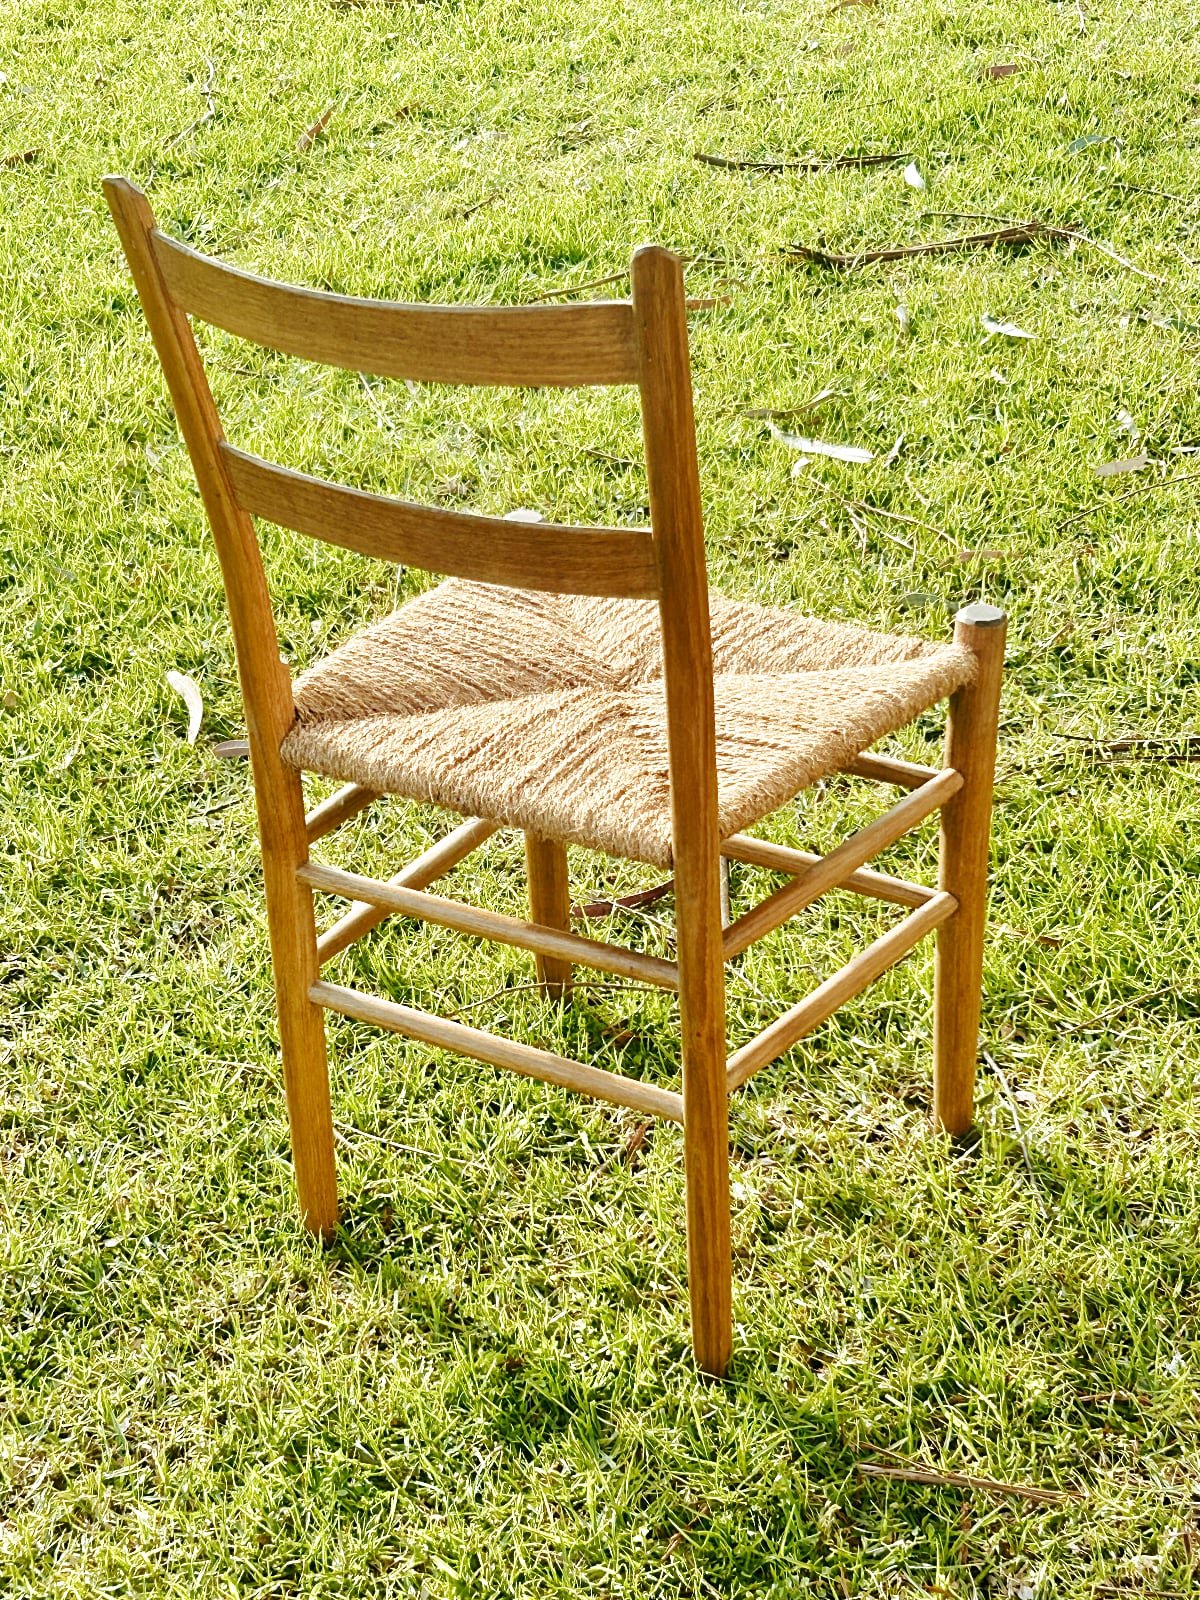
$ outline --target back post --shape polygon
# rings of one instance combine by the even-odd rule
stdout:
[[[659,579],[671,788],[683,1069],[684,1131],[689,1284],[696,1360],[702,1368],[718,1376],[725,1373],[732,1347],[730,1234],[724,971],[711,632],[682,267],[678,258],[666,249],[648,246],[637,251],[630,267],[652,529]]]
[[[280,657],[267,585],[252,519],[236,502],[221,459],[222,429],[187,317],[173,301],[160,272],[154,250],[155,217],[144,194],[122,177],[107,177],[102,184],[160,360],[217,547],[234,636],[254,781],[293,1154],[301,1209],[308,1228],[324,1236],[336,1227],[337,1202],[323,1013],[308,997],[318,974],[312,891],[297,881],[295,870],[307,861],[308,850],[300,776],[285,765],[278,752],[295,716],[290,675]]]

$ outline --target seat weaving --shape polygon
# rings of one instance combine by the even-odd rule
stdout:
[[[525,829],[536,835],[666,867],[672,859],[668,750],[657,603],[551,595],[449,580],[354,637],[295,682],[296,722],[281,752],[296,767]],[[713,595],[711,599],[720,829],[722,838],[744,829],[949,694],[973,674],[973,656],[964,648],[878,633]]]

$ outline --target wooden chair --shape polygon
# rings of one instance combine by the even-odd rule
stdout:
[[[308,1227],[324,1236],[336,1227],[337,1201],[323,1014],[327,1008],[448,1050],[683,1124],[690,1292],[696,1360],[713,1374],[724,1372],[731,1346],[728,1096],[937,929],[933,1102],[937,1123],[956,1134],[972,1121],[991,803],[1005,616],[984,604],[959,612],[952,644],[899,639],[710,596],[707,585],[683,283],[678,258],[656,247],[633,256],[630,301],[514,308],[410,306],[343,297],[269,282],[201,255],[160,232],[143,193],[116,177],[103,184],[175,404],[219,553],[237,653],[256,795],[287,1100],[300,1207]],[[577,529],[424,508],[302,475],[238,450],[224,439],[188,316],[289,355],[393,378],[474,385],[639,386],[650,497],[650,529]],[[645,1083],[331,983],[321,969],[369,928],[397,913],[531,950],[546,988],[565,995],[575,963],[679,992],[683,1092]],[[253,519],[257,517],[370,555],[450,577],[292,682],[280,655]],[[906,917],[726,1060],[724,963],[835,887],[909,908]],[[670,866],[676,883],[677,961],[620,948],[571,932],[565,842]],[[313,862],[309,847],[384,791],[435,800],[470,818],[386,883]],[[899,802],[823,857],[754,839],[741,830],[833,770],[905,789]],[[503,825],[526,830],[530,922],[427,893],[429,886]],[[948,748],[941,770],[865,752],[873,742],[949,696]],[[936,890],[869,869],[865,862],[939,810],[940,872]],[[753,910],[722,926],[721,857],[767,868],[788,880]],[[348,783],[305,817],[301,768]],[[352,907],[318,937],[315,890],[348,898]]]

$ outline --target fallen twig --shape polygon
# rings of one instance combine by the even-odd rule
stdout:
[[[852,269],[875,262],[898,260],[914,256],[963,251],[1000,246],[1018,246],[1049,236],[1055,231],[1038,222],[1014,225],[977,234],[911,245],[869,249],[850,254],[835,254],[797,243],[781,251],[783,255],[809,261],[837,270]]]
[[[945,530],[931,523],[906,514],[893,512],[865,501],[849,499],[818,478],[810,476],[807,481],[839,501],[846,508],[854,512],[870,514],[930,531],[944,540],[957,551],[957,541]]]
[[[867,1477],[1010,1495],[1036,1503],[1049,1505],[1060,1504],[1078,1497],[1066,1491],[1049,1489],[953,1472],[941,1472],[925,1467],[894,1467],[869,1463],[857,1463],[857,1471]]]
[[[850,168],[865,168],[911,160],[911,151],[866,155],[816,156],[794,160],[762,160],[725,157],[696,151],[693,157],[701,163],[724,170],[753,171],[772,173],[791,171],[807,171],[814,172]]]
[[[838,269],[852,268],[871,262],[899,259],[907,256],[1003,245],[1016,246],[1038,239],[1068,239],[1088,245],[1122,267],[1150,281],[1165,285],[1167,280],[1140,267],[1111,248],[1078,229],[1031,220],[1023,222],[986,213],[955,211],[928,211],[921,214],[926,218],[956,218],[997,221],[1003,226],[991,232],[922,244],[864,251],[853,255],[836,255],[798,244],[783,252]]]
[[[1081,511],[1061,521],[1056,527],[1059,532],[1072,525],[1089,517],[1097,512],[1136,496],[1183,482],[1200,478],[1200,472],[1191,472],[1175,475],[1174,477],[1144,482],[1120,494],[1095,503]]]
[[[462,219],[466,220],[480,210],[503,197],[503,191],[496,191],[489,194],[479,201],[465,208],[462,213]]]
[[[597,919],[612,915],[621,910],[629,910],[655,903],[664,898],[675,889],[673,877],[654,887],[616,898],[572,905],[571,914],[574,918],[588,920]]]
[[[214,60],[206,58],[208,75],[201,89],[206,101],[206,109],[203,114],[169,140],[165,148],[169,149],[215,117],[216,111],[214,89],[216,69]]]
[[[324,130],[328,124],[337,107],[337,101],[331,103],[311,125],[304,130],[297,140],[295,148],[299,152],[306,150],[312,145]]]

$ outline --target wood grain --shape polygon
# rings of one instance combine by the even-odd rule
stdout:
[[[308,993],[315,1004],[421,1041],[433,1047],[487,1062],[525,1076],[553,1083],[618,1105],[625,1106],[676,1122],[683,1121],[683,1104],[679,1093],[651,1085],[447,1019],[432,1016],[398,1004],[325,982],[316,982]]]
[[[957,909],[953,896],[940,892],[875,941],[731,1057],[726,1070],[729,1090],[736,1088],[810,1032],[902,958],[919,940],[948,920]]]
[[[567,854],[564,846],[556,842],[538,838],[527,832],[525,838],[531,920],[535,923],[566,931],[570,930],[571,901],[568,880]],[[535,957],[537,977],[552,998],[561,999],[571,993],[571,963],[540,952]]]
[[[312,895],[294,875],[307,858],[308,847],[301,779],[280,757],[280,746],[295,717],[290,676],[280,657],[268,591],[252,520],[238,504],[222,463],[222,429],[190,328],[159,269],[154,216],[144,195],[125,179],[110,176],[102,184],[154,340],[217,547],[234,636],[255,790],[290,1130],[300,1208],[308,1228],[325,1236],[337,1226],[337,1195],[323,1015],[307,994],[318,972]]]
[[[732,835],[723,842],[721,848],[724,857],[800,878],[825,859],[818,854],[755,839],[745,835]],[[867,868],[859,868],[838,883],[837,888],[886,902],[913,907],[927,903],[937,891],[932,888]]]
[[[725,1004],[721,912],[714,699],[708,592],[682,268],[677,256],[654,247],[639,249],[632,260],[631,280],[651,517],[658,563],[670,772],[683,1070],[684,1128],[689,1282],[696,1361],[704,1370],[722,1376],[731,1354],[732,1336],[727,1094],[725,1082]]]
[[[962,777],[954,769],[945,769],[879,817],[847,838],[841,845],[757,905],[725,931],[724,945],[726,960],[739,953],[830,890],[843,884],[864,862],[917,826],[922,820],[949,800],[962,786]]]
[[[241,508],[253,515],[371,557],[450,576],[547,592],[648,599],[658,594],[652,539],[648,531],[539,524],[412,504],[303,474],[223,444],[220,456]]]
[[[959,902],[958,914],[939,932],[935,964],[934,1073],[934,1114],[937,1124],[953,1135],[965,1132],[972,1122],[981,997],[991,815],[999,709],[1007,620],[999,609],[979,603],[960,611],[955,620],[955,641],[974,651],[978,668],[974,682],[959,689],[951,699],[945,760],[963,776],[962,788],[941,813],[939,886]]]
[[[305,819],[307,839],[310,845],[334,831],[344,823],[360,813],[380,797],[377,792],[356,784],[348,784],[334,793],[308,813]]]
[[[387,882],[387,887],[423,890],[443,876],[496,832],[500,824],[480,819],[469,819],[410,862]],[[368,931],[396,913],[392,909],[363,901],[354,901],[344,915],[319,936],[317,943],[318,964],[322,966]]]
[[[152,236],[153,256],[171,297],[190,315],[258,344],[300,358],[384,377],[453,384],[566,387],[629,384],[636,381],[630,305],[624,301],[558,305],[499,307],[411,305],[339,295],[267,280],[200,253],[157,231]]]
[[[297,869],[298,880],[309,886],[458,931],[577,963],[670,990],[678,986],[676,963],[445,898],[383,882],[337,868],[311,863]]]

